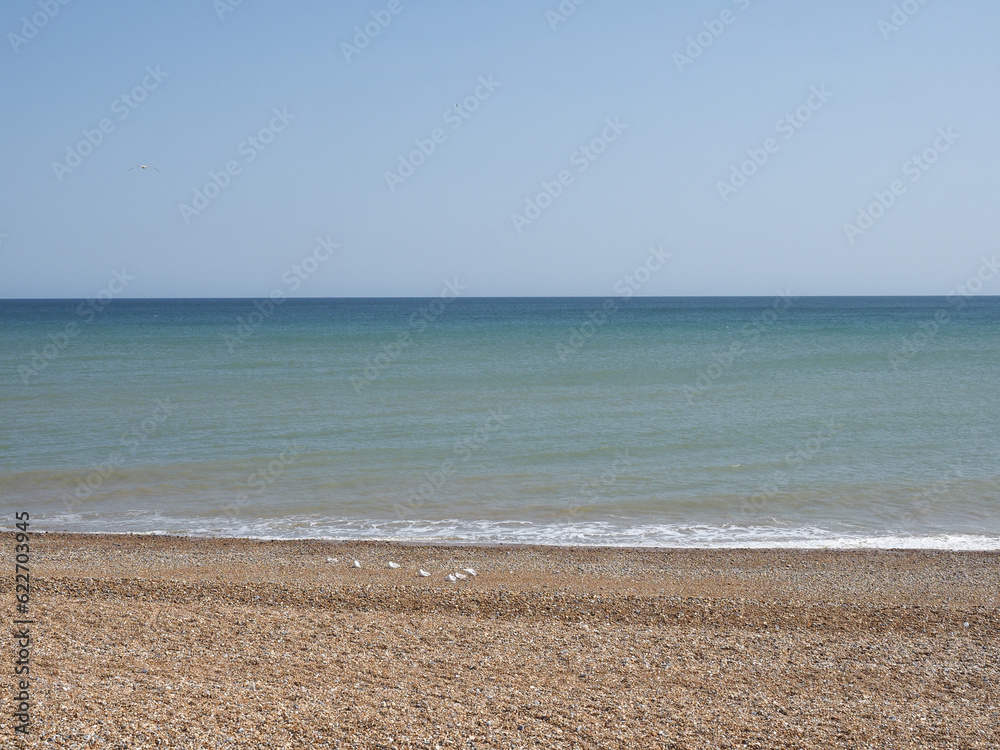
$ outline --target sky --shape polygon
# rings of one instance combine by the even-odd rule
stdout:
[[[735,295],[946,294],[998,251],[1000,168],[1000,4],[986,0],[770,0],[713,0],[684,2],[375,0],[353,3],[216,0],[104,3],[73,0],[8,0],[0,7],[2,114],[0,118],[0,298],[164,297],[356,297],[435,296],[447,280],[471,296],[606,296],[657,251],[670,256],[636,288],[643,295]]]

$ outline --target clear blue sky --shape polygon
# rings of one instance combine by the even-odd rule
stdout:
[[[359,3],[178,0],[168,3],[98,3],[75,0],[7,0],[0,11],[3,116],[0,120],[0,297],[91,297],[105,287],[115,269],[134,276],[122,293],[127,297],[263,296],[275,289],[293,293],[285,272],[314,253],[317,237],[330,237],[340,247],[293,290],[298,296],[432,296],[451,278],[467,286],[466,295],[611,295],[616,281],[645,260],[650,247],[662,245],[673,258],[640,289],[651,295],[771,294],[779,287],[797,294],[945,294],[999,249],[1000,4],[991,1],[761,0],[616,3],[586,0],[560,22],[559,2],[375,1]],[[511,218],[564,171],[572,181],[529,224]],[[433,152],[391,190],[385,174],[440,128]],[[239,170],[196,214],[180,208],[232,161]],[[876,196],[892,202],[862,235],[845,229]],[[355,53],[342,47],[381,12],[392,20]],[[106,118],[102,141],[69,170],[68,153]],[[734,191],[719,187],[751,155],[766,161]],[[907,164],[930,148],[934,164]],[[577,152],[597,138],[601,155]],[[246,141],[264,129],[262,149]]]

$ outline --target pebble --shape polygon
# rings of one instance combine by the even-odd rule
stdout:
[[[38,536],[46,557],[38,565],[40,632],[34,653],[42,677],[33,688],[32,719],[40,733],[23,748],[216,748],[258,750],[265,747],[562,748],[579,750],[674,747],[815,750],[834,748],[999,748],[996,714],[1000,702],[999,555],[995,553],[758,550],[410,547],[372,543],[340,544],[367,557],[374,570],[391,555],[408,571],[422,558],[443,578],[468,556],[489,567],[483,584],[449,589],[404,578],[298,564],[303,559],[326,559],[316,541],[270,542],[45,533]],[[956,624],[971,629],[967,614],[978,618],[974,636],[944,637]]]

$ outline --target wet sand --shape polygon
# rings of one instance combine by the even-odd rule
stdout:
[[[12,747],[326,748],[997,748],[1000,744],[1000,553],[915,551],[667,550],[588,548],[426,546],[383,543],[293,542],[106,535],[36,534],[32,536],[32,734]],[[4,682],[4,741],[12,737],[11,656]],[[478,575],[450,582],[445,575],[473,567]],[[15,618],[12,594],[3,606],[8,624]]]

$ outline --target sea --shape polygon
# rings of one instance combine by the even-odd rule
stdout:
[[[753,297],[467,298],[449,288],[429,299],[121,299],[0,301],[0,505],[12,528],[15,512],[30,512],[32,530],[268,538],[372,539],[438,543],[717,547],[1000,549],[1000,297]]]

